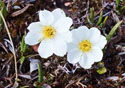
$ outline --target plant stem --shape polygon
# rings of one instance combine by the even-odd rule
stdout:
[[[8,36],[10,40],[13,51],[14,58],[15,68],[16,78],[16,82],[18,79],[18,75],[17,66],[17,62],[16,55],[13,42],[8,28],[5,20],[0,10],[0,15],[4,23]]]

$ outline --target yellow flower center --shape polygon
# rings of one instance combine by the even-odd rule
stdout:
[[[79,43],[79,48],[82,52],[86,52],[90,51],[92,46],[91,42],[90,42],[87,40],[83,40],[83,41]]]
[[[50,38],[54,37],[55,33],[56,32],[52,26],[45,26],[43,30],[44,37],[46,38]]]

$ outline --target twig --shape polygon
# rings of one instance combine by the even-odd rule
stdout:
[[[13,17],[15,17],[23,13],[31,6],[33,6],[33,4],[27,4],[27,6],[22,9],[15,12],[10,15]]]
[[[7,61],[5,63],[2,68],[3,69],[6,67],[9,62],[13,59],[14,55],[11,55]],[[20,47],[18,47],[15,52],[16,53],[19,51]],[[18,61],[17,60],[17,62],[18,62]]]
[[[5,20],[0,10],[0,15],[4,23],[7,33],[11,43],[13,51],[14,58],[15,66],[16,79],[17,82],[18,77],[17,64],[16,55],[13,42],[8,28]]]
[[[4,45],[0,42],[0,46],[4,49],[7,54],[8,52],[8,51]]]

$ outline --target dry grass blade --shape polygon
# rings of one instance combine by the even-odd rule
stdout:
[[[22,9],[15,12],[10,15],[13,17],[18,16],[19,15],[26,11],[30,6],[33,6],[33,4],[28,4],[27,6]]]
[[[8,35],[12,46],[14,58],[15,66],[16,79],[17,82],[18,77],[17,64],[16,54],[15,51],[13,42],[8,28],[5,20],[0,10],[0,15],[3,21]]]

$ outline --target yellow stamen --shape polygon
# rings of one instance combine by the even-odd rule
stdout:
[[[82,52],[86,52],[90,51],[92,46],[91,42],[90,42],[87,40],[83,40],[83,41],[79,43],[79,48]]]
[[[50,38],[54,37],[55,33],[56,32],[52,26],[45,26],[43,30],[44,37],[46,38]]]

